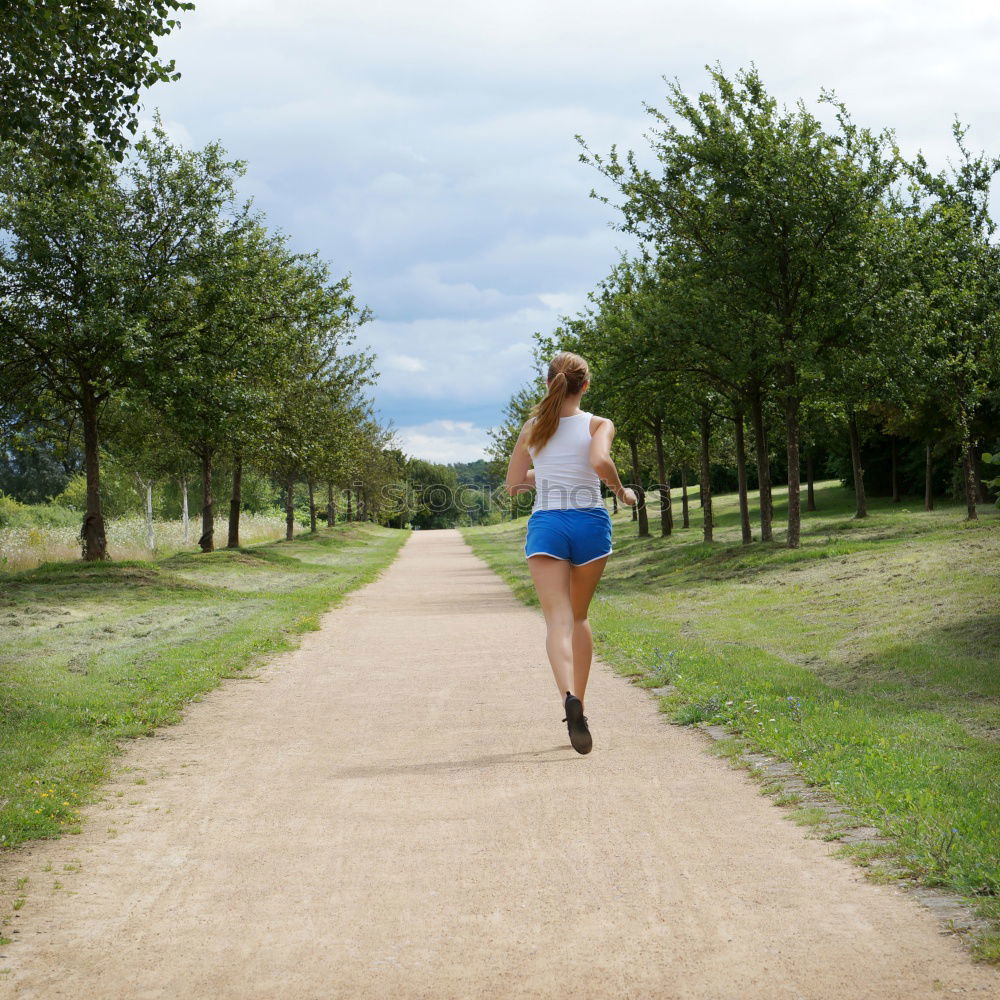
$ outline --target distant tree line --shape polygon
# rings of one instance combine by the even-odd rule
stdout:
[[[712,488],[738,491],[744,544],[754,540],[747,491],[760,491],[758,538],[773,539],[772,482],[788,482],[787,545],[800,545],[802,485],[807,508],[814,508],[814,475],[839,473],[856,490],[856,517],[866,517],[866,490],[874,484],[894,497],[919,487],[928,508],[953,479],[971,520],[989,497],[983,455],[1000,441],[1000,250],[994,245],[988,195],[1000,161],[968,150],[965,127],[954,124],[955,154],[948,169],[935,173],[922,155],[906,161],[889,129],[877,134],[854,123],[844,105],[828,92],[819,98],[824,119],[801,102],[787,109],[768,94],[755,68],[729,77],[714,68],[709,89],[693,98],[668,82],[665,111],[652,108],[649,165],[633,152],[594,153],[581,138],[581,160],[599,171],[611,194],[592,194],[616,209],[618,228],[639,238],[640,255],[621,259],[590,296],[588,308],[536,338],[539,362],[565,348],[587,357],[594,381],[587,407],[615,419],[619,454],[634,483],[657,491],[662,535],[674,530],[673,488],[682,490],[683,522],[687,524],[686,484],[699,482],[706,541],[712,541]],[[492,439],[493,462],[505,462],[514,436],[544,387],[539,380],[516,393]],[[645,508],[636,512],[641,534],[650,533]]]

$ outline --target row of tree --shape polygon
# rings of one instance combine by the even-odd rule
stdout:
[[[293,252],[286,237],[267,228],[264,219],[236,196],[236,183],[244,168],[214,143],[196,152],[177,148],[158,124],[118,162],[112,155],[93,149],[85,171],[66,172],[64,166],[7,142],[0,154],[0,401],[9,442],[20,434],[42,435],[82,451],[86,480],[86,501],[80,538],[85,559],[107,557],[100,475],[102,454],[109,450],[151,488],[153,480],[199,478],[202,505],[201,549],[214,549],[215,469],[222,458],[230,472],[228,545],[238,545],[243,468],[263,469],[284,487],[291,533],[294,483],[325,484],[332,503],[333,489],[377,468],[391,435],[374,417],[367,389],[374,377],[372,355],[353,347],[357,328],[370,316],[355,300],[347,277],[336,278],[316,255]]]
[[[864,438],[882,433],[890,443],[892,489],[897,497],[899,443],[919,442],[926,450],[927,504],[932,506],[934,467],[942,455],[957,456],[969,519],[984,498],[980,454],[1000,438],[1000,252],[991,239],[990,185],[1000,160],[969,152],[965,129],[955,124],[956,158],[947,171],[933,172],[921,154],[907,162],[888,130],[877,134],[854,123],[843,104],[825,92],[815,113],[802,103],[783,108],[767,91],[754,68],[731,79],[715,68],[710,89],[692,99],[675,83],[668,83],[666,111],[653,108],[649,165],[632,152],[595,153],[582,141],[582,161],[598,170],[612,193],[593,195],[617,208],[617,227],[639,239],[640,256],[621,259],[590,297],[589,308],[537,339],[540,360],[563,348],[580,352],[592,365],[593,389],[587,406],[616,420],[622,456],[637,485],[651,478],[659,492],[662,532],[672,531],[671,480],[691,469],[701,485],[705,538],[712,540],[712,464],[720,455],[735,468],[744,543],[753,539],[747,493],[752,481],[760,493],[760,539],[773,538],[772,441],[782,440],[788,491],[787,545],[800,545],[802,461],[811,487],[814,454],[841,433],[849,442],[858,518],[866,516]],[[516,393],[494,438],[493,454],[501,462],[540,387],[537,383]],[[643,476],[643,455],[651,455],[652,475]],[[640,509],[640,531],[649,532]]]

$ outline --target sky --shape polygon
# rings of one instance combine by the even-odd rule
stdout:
[[[662,105],[665,76],[694,94],[707,86],[706,65],[719,63],[728,74],[755,63],[770,91],[784,103],[813,102],[823,88],[834,90],[862,126],[893,128],[904,154],[922,149],[934,165],[945,166],[955,115],[971,125],[971,146],[1000,153],[1000,109],[993,83],[1000,61],[1000,11],[992,0],[840,0],[835,4],[813,0],[619,0],[614,4],[589,0],[373,0],[350,4],[301,0],[201,0],[160,47],[161,55],[175,59],[182,80],[154,87],[142,100],[145,120],[158,108],[174,140],[197,147],[215,139],[249,165],[241,189],[298,250],[318,250],[336,274],[350,273],[358,299],[376,315],[357,337],[378,355],[377,410],[407,454],[439,463],[483,458],[489,428],[500,423],[504,404],[532,375],[532,337],[585,307],[587,295],[632,243],[612,226],[615,210],[588,196],[602,179],[579,161],[578,133],[595,149],[643,149],[650,120],[643,104]]]

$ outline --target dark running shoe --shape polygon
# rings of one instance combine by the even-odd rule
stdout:
[[[588,754],[592,748],[592,737],[587,724],[587,717],[583,715],[581,700],[568,692],[564,704],[569,736],[573,748],[580,754]]]

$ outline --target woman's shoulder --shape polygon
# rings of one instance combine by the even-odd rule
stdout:
[[[607,427],[614,431],[614,425],[610,418],[604,417],[591,413],[589,430],[592,437],[601,427]]]

